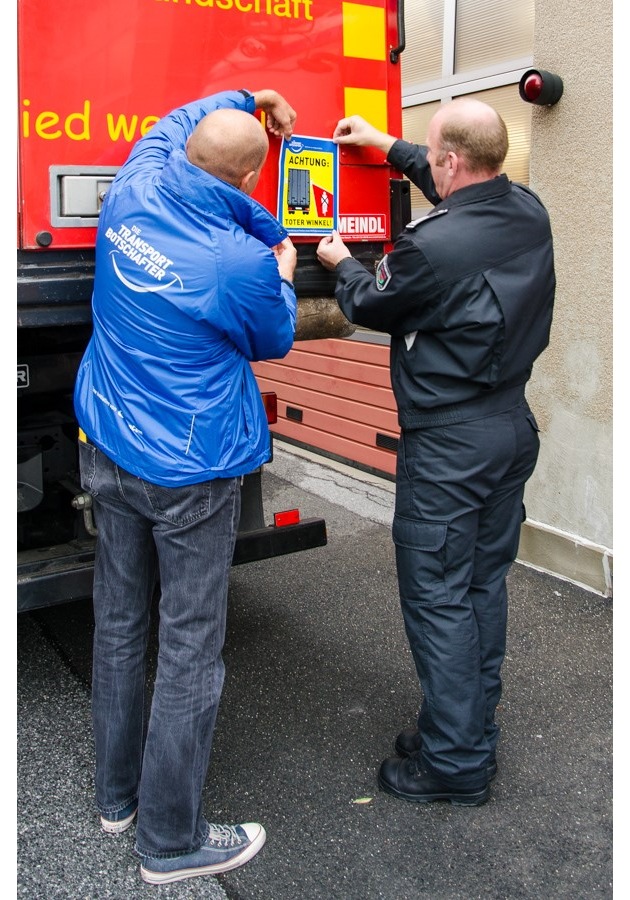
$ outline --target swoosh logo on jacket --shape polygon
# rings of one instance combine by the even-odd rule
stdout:
[[[153,287],[149,287],[135,284],[129,280],[122,274],[117,265],[115,257],[118,251],[110,251],[114,270],[117,276],[122,283],[131,290],[138,293],[147,292],[160,292],[165,290],[177,283],[183,290],[183,283],[180,277],[175,274],[172,279],[168,283],[156,285]]]

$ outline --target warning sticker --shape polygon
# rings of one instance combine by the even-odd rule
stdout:
[[[278,219],[291,235],[323,235],[338,227],[338,147],[332,140],[320,138],[294,135],[289,141],[283,140],[279,163]]]

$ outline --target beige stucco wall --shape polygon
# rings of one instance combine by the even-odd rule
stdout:
[[[527,394],[541,426],[541,452],[536,472],[527,486],[526,503],[528,519],[519,556],[536,564],[547,554],[551,556],[541,566],[610,594],[608,566],[613,546],[612,497],[613,480],[612,339],[613,288],[612,267],[612,0],[537,0],[533,65],[562,76],[565,91],[560,101],[551,108],[533,107],[530,186],[538,192],[549,210],[554,234],[557,281],[556,304],[550,346],[536,364]]]

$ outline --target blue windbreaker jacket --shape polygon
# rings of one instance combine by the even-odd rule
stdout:
[[[254,113],[254,97],[230,90],[187,105],[162,118],[138,143],[112,183],[101,212],[96,244],[96,272],[93,296],[93,334],[79,368],[74,397],[77,419],[89,439],[122,468],[148,481],[169,487],[248,473],[269,459],[269,432],[263,405],[249,361],[283,357],[291,348],[295,329],[296,297],[292,285],[281,279],[272,249],[287,233],[260,203],[188,162],[184,149],[187,138],[204,115],[217,108],[230,107]]]

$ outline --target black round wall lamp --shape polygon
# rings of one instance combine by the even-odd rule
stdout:
[[[519,93],[522,100],[536,105],[551,106],[558,102],[563,92],[563,82],[559,76],[544,70],[534,69],[528,69],[522,76],[519,83]]]

